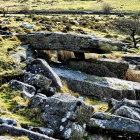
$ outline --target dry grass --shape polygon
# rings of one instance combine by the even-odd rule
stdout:
[[[1,7],[8,6],[13,6],[11,7],[8,9],[11,10],[23,10],[23,7],[27,6],[29,10],[102,10],[102,6],[106,4],[108,4],[112,7],[114,11],[139,11],[140,9],[140,1],[138,0],[123,0],[125,1],[119,0],[103,0],[99,2],[100,1],[94,0],[95,1],[91,0],[86,1],[76,0],[69,1],[63,0],[54,0],[57,1],[51,4],[52,3],[48,2],[52,0],[40,0],[36,1],[32,0],[28,0],[28,1],[23,3],[19,3],[19,0],[1,0]],[[23,6],[19,6],[20,5],[25,5]],[[18,5],[16,6],[13,5]]]
[[[129,69],[127,72],[126,79],[127,77],[127,80],[138,82],[140,82],[140,70],[133,70]]]

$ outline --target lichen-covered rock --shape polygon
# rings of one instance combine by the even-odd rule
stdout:
[[[4,124],[1,124],[3,125],[0,125],[0,135],[5,135],[6,134],[14,136],[26,136],[31,140],[56,140],[54,138],[50,137],[49,137],[46,135],[45,135],[35,132],[25,129],[18,127],[8,125]]]
[[[15,64],[20,64],[20,62],[27,60],[25,59],[30,59],[35,57],[35,51],[27,45],[22,45],[24,46],[21,46],[17,52],[11,55],[11,58],[17,63]]]
[[[52,80],[53,84],[54,84],[59,87],[62,87],[63,86],[60,78],[59,77],[53,70],[45,60],[41,59],[37,59],[33,61],[29,64],[28,63],[27,70],[31,72],[31,73],[38,74],[36,73],[42,74],[48,78]]]
[[[54,131],[52,129],[43,127],[30,127],[29,130],[43,134],[49,136],[53,136],[54,135]]]
[[[70,70],[62,68],[53,68],[53,69],[62,79],[66,81],[68,88],[75,92],[85,95],[87,95],[101,98],[108,99],[112,98],[116,99],[120,99],[118,100],[125,98],[131,99],[135,99],[139,100],[140,98],[140,84],[136,82],[133,82],[119,79],[115,78],[106,77],[102,77],[86,74],[78,71]]]
[[[111,132],[111,129],[114,133],[115,131],[117,132],[137,134],[138,136],[140,133],[140,121],[134,120],[127,118],[119,116],[106,114],[107,113],[97,112],[96,112],[90,120],[87,127],[92,128],[98,128],[106,130],[110,130]]]
[[[122,79],[126,76],[126,73],[129,67],[128,63],[123,62],[119,62],[107,59],[103,60],[87,60],[83,61],[79,60],[73,60],[69,61],[69,66],[76,70],[79,70],[88,74],[100,76],[105,77],[114,77]]]
[[[15,139],[8,137],[4,136],[0,136],[0,140],[15,140]]]
[[[75,139],[79,140],[84,135],[86,123],[88,122],[92,115],[93,110],[92,106],[87,105],[87,104],[80,100],[68,94],[61,94],[55,95],[51,97],[46,98],[48,97],[43,96],[40,94],[38,94],[31,98],[29,104],[29,108],[35,109],[38,110],[46,123],[46,125],[50,128],[54,130],[54,135],[59,138],[70,139]]]
[[[99,37],[94,38],[90,36],[84,35],[72,34],[49,32],[40,33],[38,32],[39,33],[35,33],[24,35],[17,35],[17,37],[26,43],[31,45],[35,50],[63,50],[77,52],[92,52],[96,53],[101,52],[107,52],[113,50],[122,50],[122,48],[126,45],[120,41],[111,40],[104,38],[97,38]]]
[[[17,121],[10,119],[4,118],[0,118],[0,124],[4,124],[16,126],[17,125]]]
[[[23,91],[22,92],[22,96],[23,94],[24,99],[30,98],[35,95],[36,91],[35,87],[25,83],[21,82],[17,80],[11,80],[10,83],[9,83],[12,88],[12,89],[17,90]]]
[[[42,75],[38,74],[27,73],[25,74],[23,80],[24,78],[24,82],[39,88],[42,90],[47,90],[49,87],[52,81],[46,77]]]
[[[140,63],[140,55],[128,55],[123,57],[124,60],[129,62],[131,64],[135,64]]]
[[[100,134],[92,134],[94,135],[89,135],[87,138],[87,140],[114,140],[112,138],[107,136],[103,136]]]
[[[129,118],[136,120],[139,120],[140,122],[140,100],[132,100],[124,99],[120,101],[117,101],[113,99],[112,98],[109,102],[109,112],[111,112],[113,114]]]

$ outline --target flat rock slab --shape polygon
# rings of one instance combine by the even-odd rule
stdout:
[[[89,121],[93,114],[93,107],[78,99],[68,94],[64,93],[62,94],[57,94],[53,96],[48,98],[41,94],[38,94],[31,98],[31,99],[29,102],[29,108],[33,109],[38,110],[39,115],[40,114],[44,121],[47,126],[54,131],[54,136],[55,134],[56,138],[65,139],[75,140],[79,140],[84,136],[86,123]]]
[[[83,73],[79,71],[75,71],[66,69],[58,68],[53,68],[53,69],[62,79],[66,81],[69,88],[70,89],[75,92],[77,92],[81,94],[86,95],[103,98],[106,99],[114,98],[115,99],[119,99],[119,100],[124,98],[133,99],[140,99],[140,83],[123,80],[118,79],[116,78],[100,77]]]
[[[88,127],[93,128],[98,128],[110,130],[126,133],[133,133],[140,134],[140,121],[137,121],[123,117],[118,116],[114,115],[110,115],[105,113],[100,112],[96,112],[93,116],[93,118],[91,118],[89,122]]]
[[[129,67],[128,63],[124,62],[120,62],[107,59],[103,60],[85,60],[85,61],[73,59],[71,60],[69,60],[69,65],[72,69],[79,70],[88,74],[100,76],[105,77],[113,77],[123,79],[126,75],[126,73]]]
[[[85,35],[70,34],[53,32],[39,32],[37,33],[28,34],[22,35],[16,35],[20,40],[28,44],[30,44],[33,49],[40,50],[63,50],[77,52],[89,52],[102,53],[107,52],[113,50],[121,50],[123,46],[126,46],[120,41],[111,40],[104,38],[97,38]]]
[[[140,62],[140,55],[127,55],[129,56],[124,56],[123,59],[129,62],[133,61]]]

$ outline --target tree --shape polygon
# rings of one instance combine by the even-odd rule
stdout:
[[[140,33],[140,20],[139,16],[134,16],[133,18],[127,19],[129,18],[124,18],[116,20],[117,26],[118,29],[122,32],[129,35],[132,40],[134,48],[137,48],[137,44],[140,40],[140,39],[138,40],[136,39],[136,35],[139,35]]]

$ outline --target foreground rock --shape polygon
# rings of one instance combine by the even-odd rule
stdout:
[[[0,135],[0,140],[16,140],[14,139],[9,137],[1,136]]]
[[[92,134],[94,135],[89,135],[87,138],[87,140],[113,140],[111,137],[103,136],[100,134]]]
[[[124,60],[129,62],[131,64],[139,64],[140,66],[140,55],[127,55],[129,56],[124,56],[123,58]]]
[[[11,58],[17,63],[15,64],[20,64],[20,62],[22,62],[28,59],[35,58],[35,52],[32,48],[27,45],[22,45],[24,46],[21,46],[17,52],[11,55]]]
[[[72,68],[76,70],[79,70],[88,74],[100,76],[105,77],[114,77],[123,79],[126,75],[127,69],[128,71],[129,65],[127,63],[123,62],[112,61],[112,60],[107,59],[105,60],[87,60],[83,61],[77,60],[73,60],[69,61],[69,66]]]
[[[58,138],[63,139],[80,140],[81,137],[83,137],[85,131],[86,123],[88,122],[92,115],[93,109],[92,107],[79,100],[74,97],[73,97],[68,94],[59,94],[48,98],[43,95],[39,94],[31,98],[29,105],[30,108],[38,110],[38,112],[40,112],[47,126],[54,131],[54,135]]]
[[[10,83],[9,83],[12,88],[12,89],[17,90],[23,91],[22,92],[22,96],[23,94],[24,99],[30,98],[35,95],[36,91],[35,87],[25,83],[15,80],[11,80]]]
[[[132,82],[115,78],[101,77],[90,75],[76,71],[59,68],[54,68],[54,70],[62,79],[66,81],[69,88],[70,89],[75,92],[77,92],[84,95],[88,95],[96,97],[98,97],[106,99],[114,98],[115,99],[119,99],[119,100],[124,98],[133,99],[140,99],[140,84],[136,82]]]
[[[37,59],[28,64],[26,69],[32,73],[37,74],[37,73],[42,74],[48,78],[52,80],[53,84],[55,84],[55,86],[61,87],[63,86],[60,78],[59,77],[53,70],[45,60],[41,59]]]
[[[82,35],[67,34],[63,33],[43,32],[45,33],[35,33],[24,35],[17,35],[17,37],[28,44],[29,44],[36,50],[63,50],[77,52],[89,52],[102,53],[107,52],[113,50],[120,50],[122,49],[124,45],[121,41],[117,41],[111,40],[104,38],[94,38],[90,36]]]
[[[23,80],[24,78],[24,82],[39,88],[43,90],[47,90],[51,84],[53,82],[51,80],[44,76],[39,74],[26,73],[26,75],[25,73]]]
[[[127,118],[114,115],[111,115],[99,112],[95,112],[97,113],[94,113],[93,118],[91,118],[88,124],[88,127],[92,129],[93,128],[100,128],[106,130],[112,130],[113,132],[117,131],[115,132],[130,133],[140,135],[140,121],[138,121],[130,119]]]
[[[0,124],[5,124],[15,126],[17,125],[17,121],[10,119],[4,118],[0,118]]]
[[[54,131],[52,129],[43,127],[30,127],[29,130],[43,134],[49,136],[53,136],[54,135]]]
[[[49,137],[46,135],[41,134],[31,131],[25,129],[12,126],[6,125],[0,125],[0,135],[9,134],[7,135],[21,136],[25,136],[29,137],[30,140],[56,140],[53,138]]]
[[[139,120],[140,122],[140,100],[132,100],[124,99],[120,101],[119,101],[112,99],[109,101],[109,112],[111,112],[113,114],[129,118],[136,120]]]

